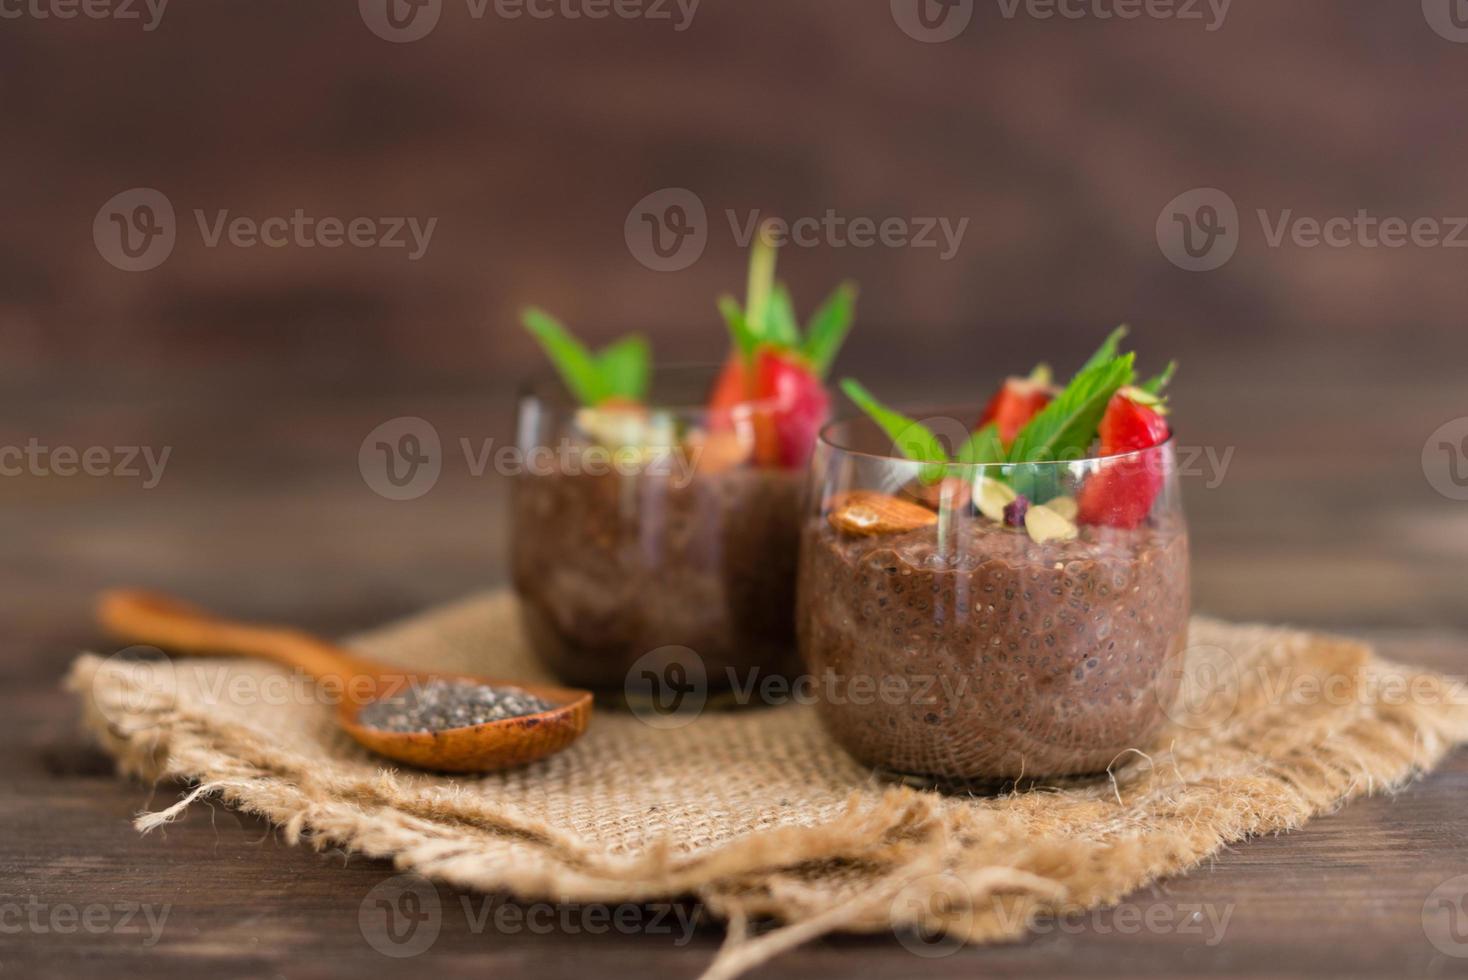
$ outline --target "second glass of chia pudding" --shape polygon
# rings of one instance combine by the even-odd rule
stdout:
[[[593,353],[545,312],[527,310],[524,322],[552,359],[558,378],[529,386],[521,396],[518,439],[527,467],[514,488],[511,568],[529,638],[536,653],[564,682],[606,693],[630,692],[630,674],[645,656],[675,647],[690,651],[710,688],[729,687],[764,674],[792,675],[798,664],[794,640],[796,563],[806,470],[820,428],[829,419],[830,397],[822,380],[852,325],[856,289],[843,284],[800,326],[788,290],[774,280],[775,248],[762,230],[753,250],[746,302],[723,297],[718,304],[734,343],[722,367],[653,368],[647,342],[632,335]]]

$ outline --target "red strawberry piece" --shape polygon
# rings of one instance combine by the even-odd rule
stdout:
[[[751,369],[737,356],[731,357],[717,382],[709,405],[714,428],[733,428],[739,408],[747,405],[755,442],[754,459],[759,466],[797,468],[805,465],[814,447],[817,435],[829,413],[829,398],[823,384],[797,356],[771,348],[762,348],[755,356]]]
[[[1109,403],[1099,427],[1102,455],[1114,455],[1147,449],[1165,442],[1171,433],[1164,416],[1154,408],[1157,402],[1133,388],[1126,388],[1116,394]]]
[[[1112,398],[1100,425],[1100,452],[1103,457],[1131,454],[1127,458],[1105,463],[1089,478],[1078,497],[1080,523],[1134,529],[1146,519],[1163,484],[1162,461],[1158,454],[1143,452],[1166,441],[1171,433],[1165,419],[1137,389],[1124,389]]]
[[[1002,445],[1009,446],[1024,426],[1054,398],[1057,390],[1049,383],[1048,374],[1037,373],[1028,378],[1010,377],[991,400],[979,420],[976,428],[981,428],[993,422],[996,426]]]

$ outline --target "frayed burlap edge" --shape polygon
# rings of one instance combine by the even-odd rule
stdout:
[[[1468,709],[1459,686],[1435,673],[1403,670],[1350,641],[1313,637],[1327,663],[1365,690],[1375,677],[1406,677],[1433,696],[1388,705],[1368,698],[1318,731],[1224,777],[1182,769],[1198,762],[1147,754],[1084,801],[1089,833],[1077,834],[1058,824],[1036,834],[1034,821],[1045,822],[1048,792],[1014,793],[1004,810],[960,806],[937,794],[902,788],[854,793],[843,815],[814,827],[786,827],[751,833],[715,850],[691,855],[661,845],[633,857],[612,857],[506,805],[488,806],[450,786],[407,789],[386,769],[369,778],[327,779],[256,732],[170,708],[138,710],[122,676],[98,676],[104,660],[85,654],[73,665],[66,686],[84,697],[86,722],[125,773],[147,780],[182,780],[193,787],[178,803],[135,821],[144,833],[178,817],[195,801],[209,796],[278,824],[289,842],[347,848],[462,888],[506,891],[523,899],[592,902],[652,901],[692,895],[728,922],[727,938],[705,978],[730,978],[821,934],[919,928],[971,943],[1019,938],[1037,915],[1112,904],[1156,879],[1192,868],[1232,841],[1292,829],[1358,795],[1391,790],[1435,766],[1454,745],[1468,740]],[[475,839],[514,840],[520,859],[488,861],[476,851]],[[1136,800],[1145,800],[1154,824],[1116,833]],[[752,935],[750,921],[776,919],[780,927]],[[1226,729],[1210,735],[1223,755],[1231,737]],[[983,841],[1005,838],[1002,860]],[[1270,633],[1266,627],[1211,627]],[[126,729],[106,719],[127,716]]]

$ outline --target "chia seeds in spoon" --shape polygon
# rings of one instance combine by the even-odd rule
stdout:
[[[412,685],[406,692],[365,705],[358,714],[358,722],[363,726],[391,732],[425,732],[473,726],[543,712],[551,709],[553,705],[518,688],[490,686],[467,681],[433,678],[425,683]]]

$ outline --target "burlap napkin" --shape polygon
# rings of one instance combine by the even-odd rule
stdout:
[[[1190,660],[1174,725],[1153,743],[1121,755],[1105,777],[1014,789],[1000,796],[943,795],[880,783],[827,738],[808,704],[702,715],[684,727],[660,730],[630,715],[599,711],[585,737],[561,755],[518,771],[459,779],[390,768],[337,732],[330,711],[269,665],[243,661],[182,661],[175,668],[86,654],[75,663],[67,682],[85,700],[89,722],[124,770],[147,779],[176,778],[195,784],[179,803],[137,821],[144,831],[176,816],[205,795],[277,822],[290,840],[345,847],[463,887],[511,892],[524,899],[593,902],[649,901],[692,894],[729,923],[729,938],[707,975],[729,978],[784,949],[826,932],[917,928],[967,942],[1021,936],[1034,917],[1112,903],[1160,876],[1182,872],[1242,837],[1292,828],[1356,795],[1391,788],[1435,765],[1456,742],[1468,740],[1468,700],[1459,684],[1436,674],[1397,667],[1357,643],[1293,631],[1197,619],[1192,626]],[[513,599],[501,593],[437,610],[356,639],[351,644],[385,661],[527,679],[542,675],[521,642]],[[754,933],[745,924],[771,918],[782,925]]]

